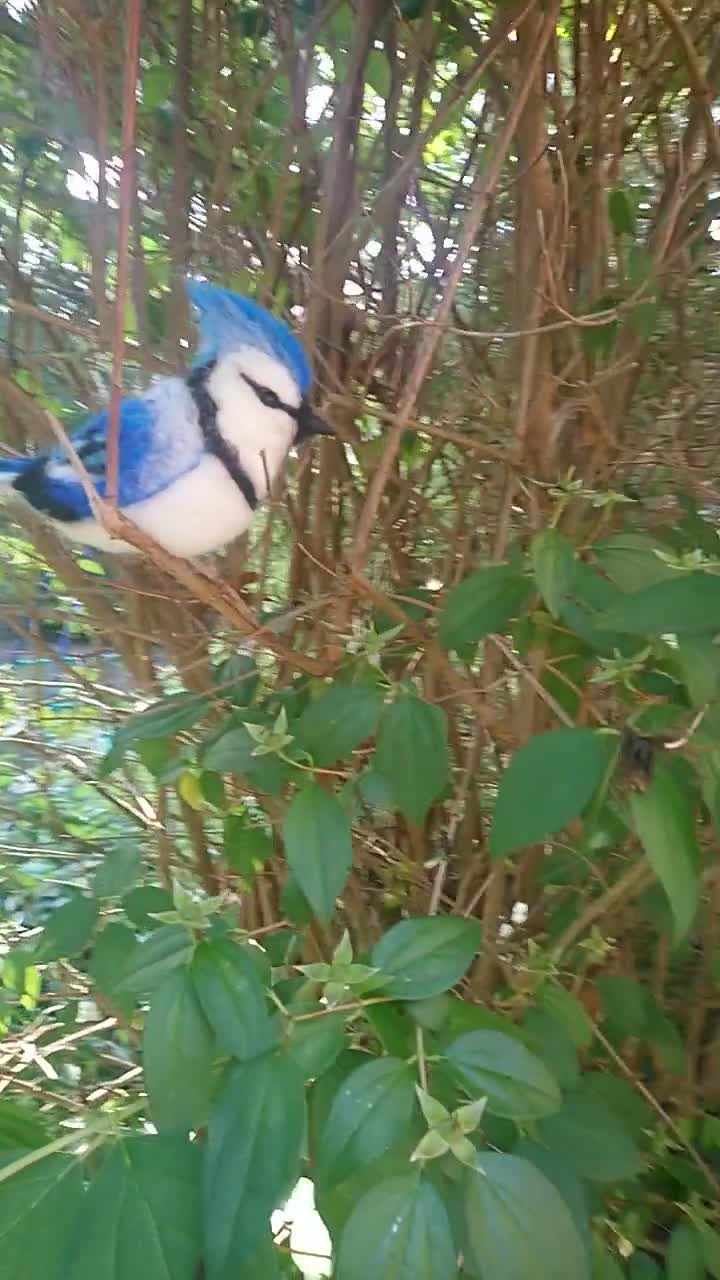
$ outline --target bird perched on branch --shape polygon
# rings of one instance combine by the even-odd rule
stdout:
[[[136,525],[174,555],[189,557],[217,551],[247,529],[259,501],[264,498],[291,448],[317,435],[333,434],[310,406],[311,369],[303,348],[287,326],[256,303],[205,282],[187,282],[188,296],[199,312],[199,349],[188,377],[159,377],[143,396],[121,401],[119,432],[118,506]],[[0,460],[0,486],[10,486],[73,540],[108,552],[134,552],[128,543],[111,538],[96,519],[75,467],[60,445],[26,458]],[[72,437],[72,443],[100,497],[105,495],[109,413],[104,411],[88,420]]]

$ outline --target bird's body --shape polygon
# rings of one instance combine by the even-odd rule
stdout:
[[[310,370],[303,349],[284,324],[254,304],[208,284],[190,284],[189,294],[201,311],[201,349],[189,376],[159,378],[142,397],[122,401],[120,416],[118,486],[118,506],[137,526],[176,556],[198,556],[222,548],[247,529],[258,503],[266,496],[292,445],[327,430],[309,407]],[[134,548],[109,536],[96,519],[73,463],[60,446],[26,459],[0,461],[0,478],[56,524],[71,540],[106,551],[130,553]],[[71,440],[99,495],[104,497],[109,414],[104,412],[88,420]]]

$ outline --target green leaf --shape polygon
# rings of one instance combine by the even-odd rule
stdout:
[[[516,1039],[493,1030],[470,1031],[450,1043],[445,1050],[445,1055],[453,1071],[472,1096],[487,1096],[489,1112],[516,1120],[527,1120],[547,1115],[558,1110],[561,1104],[561,1097],[558,1085],[541,1060]]]
[[[209,1280],[228,1280],[241,1274],[241,1265],[257,1247],[272,1212],[290,1192],[298,1175],[305,1131],[305,1107],[303,1078],[295,1063],[285,1055],[274,1054],[232,1067],[212,1108],[208,1129],[205,1186],[205,1254]]]
[[[598,616],[623,596],[615,584],[595,570],[583,560],[577,560],[576,565],[576,576],[573,588],[572,598],[563,605],[561,619],[565,626],[569,628],[595,652],[612,658],[615,649],[627,644],[626,638],[622,634],[600,630],[597,623]]]
[[[715,1280],[720,1280],[720,1234],[711,1228],[704,1222],[699,1222],[695,1224],[702,1237],[704,1259],[707,1270]]]
[[[622,1123],[624,1130],[640,1144],[648,1142],[647,1133],[652,1130],[654,1123],[653,1113],[648,1103],[641,1097],[632,1083],[623,1077],[619,1077],[606,1072],[597,1071],[586,1073],[583,1078],[583,1087],[602,1102]]]
[[[680,1032],[675,1024],[664,1012],[648,991],[648,1004],[647,1023],[645,1029],[645,1038],[657,1051],[658,1058],[667,1071],[679,1075],[687,1073],[687,1049],[684,1036]]]
[[[43,1146],[48,1140],[47,1132],[37,1116],[25,1107],[13,1102],[0,1100],[0,1149],[5,1150],[34,1149]]]
[[[584,810],[605,775],[618,744],[614,736],[583,728],[564,728],[536,735],[516,752],[501,779],[496,803],[490,840],[490,854],[496,859],[555,834]]]
[[[258,744],[245,726],[231,729],[210,743],[201,755],[203,768],[210,771],[243,775],[254,788],[272,795],[279,796],[293,771],[289,764],[273,755],[254,756]]]
[[[387,1003],[367,1006],[364,1012],[369,1025],[385,1052],[395,1057],[410,1058],[415,1050],[416,1042],[416,1031],[408,1013],[410,1004]]]
[[[283,917],[302,928],[310,923],[313,918],[313,911],[293,876],[289,874],[282,887],[280,897],[280,906]]]
[[[600,997],[603,1013],[603,1032],[614,1042],[620,1042],[629,1037],[639,1037],[644,1033],[647,1016],[646,992],[644,987],[638,982],[621,975],[599,975],[596,981],[596,988]]]
[[[538,1122],[539,1141],[551,1150],[563,1156],[580,1177],[599,1182],[615,1182],[635,1177],[642,1167],[641,1155],[635,1143],[628,1135],[623,1124],[601,1100],[588,1090],[579,1090],[567,1095],[560,1110]]]
[[[345,1226],[339,1246],[336,1280],[365,1280],[372,1274],[384,1280],[453,1280],[458,1274],[456,1258],[447,1212],[435,1189],[418,1175],[408,1174],[384,1181],[365,1193],[356,1205]]]
[[[152,67],[143,74],[142,81],[142,105],[149,110],[153,110],[168,100],[171,96],[173,83],[173,70],[171,66],[166,64],[161,64]]]
[[[416,1104],[414,1073],[404,1061],[390,1057],[372,1058],[346,1078],[335,1097],[321,1136],[318,1151],[318,1179],[328,1186],[341,1182],[376,1159],[392,1147],[408,1126]]]
[[[647,1253],[640,1251],[633,1254],[630,1261],[628,1275],[630,1280],[663,1280],[663,1270],[658,1262]]]
[[[204,1015],[214,1032],[222,1050],[242,1061],[266,1053],[275,1038],[258,969],[247,947],[222,938],[198,944],[191,963],[190,973]]]
[[[179,1137],[131,1136],[113,1145],[85,1195],[82,1229],[75,1232],[75,1255],[66,1275],[73,1280],[169,1280],[196,1280],[201,1254],[200,1196],[200,1149]]]
[[[563,1090],[576,1088],[580,1082],[580,1069],[577,1050],[573,1042],[562,1026],[553,1016],[541,1008],[531,1007],[525,1013],[522,1019],[521,1028],[526,1047],[540,1059],[548,1069],[552,1077]]]
[[[632,792],[628,800],[634,825],[652,868],[667,894],[674,920],[674,938],[676,943],[685,936],[696,915],[700,889],[700,854],[696,839],[692,803],[686,783],[662,756],[657,760],[651,781],[645,792]]]
[[[387,782],[397,807],[407,818],[417,824],[422,823],[429,809],[448,783],[449,763],[446,716],[440,708],[412,696],[403,696],[384,710],[378,733],[374,766]]]
[[[212,1084],[211,1072],[214,1054],[214,1036],[199,1004],[191,977],[186,968],[182,967],[168,974],[154,991],[144,1025],[143,1044],[144,1079],[153,1121],[160,1132],[171,1134],[186,1134],[205,1125],[208,1116]]]
[[[481,1152],[478,1156],[476,1169],[467,1171],[465,1182],[465,1214],[470,1263],[484,1276],[513,1280],[584,1280],[589,1280],[588,1256],[568,1208],[555,1186],[529,1161],[510,1155]]]
[[[583,325],[581,331],[581,340],[584,353],[588,359],[598,359],[602,360],[609,356],[613,348],[618,330],[618,320],[614,318],[605,323],[597,323],[590,325]],[[617,300],[611,296],[604,296],[597,300],[592,306],[586,318],[590,319],[612,310],[617,306]]]
[[[575,577],[576,567],[575,550],[573,544],[559,531],[551,528],[538,533],[532,540],[530,551],[531,560],[538,588],[548,609],[554,617],[558,617],[561,607],[570,594]]]
[[[705,1264],[702,1238],[694,1226],[689,1221],[680,1221],[673,1228],[670,1239],[667,1256],[667,1280],[705,1280]]]
[[[227,803],[227,797],[223,778],[215,772],[205,770],[200,774],[199,785],[201,798],[219,810],[225,810]]]
[[[625,235],[634,236],[636,229],[635,209],[626,191],[621,188],[616,188],[609,193],[608,200],[608,212],[611,224],[616,235]]]
[[[668,546],[645,533],[624,531],[593,545],[593,555],[609,578],[624,592],[638,591],[655,583],[677,578],[677,571],[662,559],[658,552],[668,552]]]
[[[145,993],[152,991],[166,975],[186,961],[192,952],[193,942],[187,929],[177,924],[159,928],[132,950],[116,985],[116,991]]]
[[[594,1036],[593,1024],[580,1000],[565,988],[556,984],[544,983],[537,993],[537,1001],[540,1007],[552,1016],[561,1024],[576,1046],[581,1049],[588,1048]]]
[[[177,693],[160,700],[144,710],[129,716],[115,733],[114,746],[120,749],[123,753],[136,743],[143,740],[164,738],[190,728],[203,718],[212,703],[210,698],[203,695],[184,693]]]
[[[706,703],[720,698],[720,649],[712,637],[706,636],[684,637],[677,647],[676,656],[682,679],[685,684],[691,701],[694,706],[702,706]]]
[[[596,618],[596,626],[637,636],[670,634],[683,635],[699,635],[715,633],[720,630],[720,577],[702,573],[676,574],[673,579],[657,582],[647,588],[625,596]]]
[[[298,743],[308,751],[316,765],[326,767],[346,758],[366,739],[374,737],[382,708],[382,697],[376,690],[368,687],[346,685],[335,683],[326,688],[318,699],[309,705],[292,728]]]
[[[615,1255],[610,1253],[601,1242],[594,1238],[592,1244],[592,1280],[625,1280],[625,1271]]]
[[[357,791],[364,804],[370,808],[387,813],[392,812],[394,802],[388,783],[377,770],[371,767],[364,771],[356,780]]]
[[[371,965],[392,980],[383,985],[383,994],[399,999],[414,1000],[424,999],[441,994],[451,989],[467,971],[479,949],[481,932],[477,921],[447,916],[433,916],[404,920],[391,928],[376,944],[371,955]]]
[[[316,1079],[332,1066],[345,1045],[345,1019],[343,1013],[323,1012],[319,1009],[319,1017],[292,1023],[288,1044],[288,1051],[302,1072],[305,1080]]]
[[[156,914],[172,910],[174,905],[172,895],[165,889],[151,885],[144,885],[130,891],[122,900],[122,906],[128,919],[142,932],[157,930],[160,926],[160,922],[155,918]]]
[[[2,982],[4,987],[16,993],[20,998],[20,1005],[27,1010],[34,1009],[42,989],[42,980],[40,971],[34,962],[35,956],[27,948],[17,947],[7,952],[0,962],[2,967]]]
[[[248,707],[253,701],[258,691],[261,679],[256,658],[252,653],[233,653],[217,665],[213,670],[213,683],[223,698],[230,699],[233,705],[239,707]]]
[[[409,1003],[406,1007],[407,1011],[414,1021],[424,1028],[433,1031],[439,1030],[447,1022],[451,1008],[451,998],[444,993],[430,998]]]
[[[142,869],[142,856],[139,846],[125,843],[106,855],[102,863],[96,871],[93,880],[93,892],[98,898],[117,897],[126,893],[139,877]]]
[[[44,963],[62,958],[69,960],[83,951],[89,940],[98,918],[99,905],[96,899],[82,895],[78,895],[53,912],[38,941],[34,959],[39,963]]]
[[[372,50],[368,56],[365,68],[365,79],[382,99],[386,99],[390,90],[391,78],[390,67],[387,56],[383,50]]]
[[[99,935],[92,951],[88,964],[88,973],[100,992],[111,1000],[121,1013],[130,1013],[136,1002],[136,997],[129,993],[124,995],[116,993],[116,988],[131,955],[139,945],[133,932],[126,926],[119,922],[114,922],[107,925]]]
[[[253,878],[274,853],[272,836],[262,828],[248,825],[246,816],[237,814],[230,814],[224,819],[223,830],[223,845],[224,855],[231,868],[239,874],[247,878]]]
[[[352,848],[350,819],[335,795],[313,781],[304,785],[297,793],[286,812],[283,829],[286,858],[294,879],[321,922],[328,923],[335,910],[336,900],[345,886],[352,863]]]
[[[244,1264],[238,1280],[283,1280],[283,1277],[289,1277],[293,1280],[302,1280],[302,1273],[298,1271],[291,1256],[281,1251],[273,1242],[273,1235],[268,1232],[263,1237],[258,1245]]]
[[[651,338],[656,329],[660,310],[660,306],[657,297],[639,299],[632,307],[629,318],[631,326],[637,335],[646,341]]]
[[[531,596],[533,588],[530,580],[507,565],[490,565],[465,579],[451,590],[439,618],[439,639],[446,649],[457,649],[477,641],[492,633],[505,631],[511,619],[518,617]]]
[[[574,1170],[560,1157],[536,1143],[523,1138],[513,1149],[512,1154],[527,1160],[537,1168],[557,1189],[568,1208],[580,1236],[588,1248],[591,1222],[591,1198],[587,1187],[579,1178]]]
[[[82,1166],[76,1158],[55,1153],[11,1176],[0,1185],[0,1275],[3,1280],[69,1280],[67,1251],[80,1230],[84,1231],[83,1185]]]

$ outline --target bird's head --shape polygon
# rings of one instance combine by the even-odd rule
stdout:
[[[213,366],[206,383],[221,416],[225,410],[237,417],[239,410],[257,430],[283,438],[287,448],[300,444],[317,435],[333,435],[331,429],[311,408],[309,399],[312,377],[309,361],[301,344],[285,323],[257,304],[230,291],[206,282],[188,281],[188,296],[199,311],[199,347],[194,362],[194,368]]]

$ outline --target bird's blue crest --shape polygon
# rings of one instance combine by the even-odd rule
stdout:
[[[285,323],[254,302],[221,287],[205,282],[190,280],[186,284],[189,299],[199,310],[200,346],[194,362],[195,366],[202,365],[233,351],[249,348],[261,350],[282,362],[295,380],[302,395],[309,390],[312,378],[309,362],[303,347]]]

